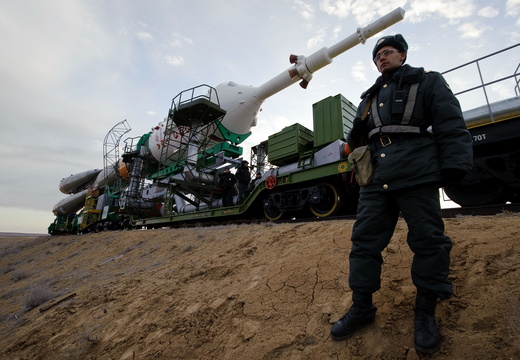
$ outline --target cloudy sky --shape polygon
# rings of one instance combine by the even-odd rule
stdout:
[[[306,91],[296,84],[266,100],[252,136],[243,144],[244,153],[271,134],[297,122],[312,129],[312,105],[328,96],[342,94],[357,105],[360,93],[372,84],[378,74],[371,60],[371,51],[378,37],[401,32],[409,43],[408,64],[442,72],[520,42],[520,0],[483,1],[469,0],[388,1],[356,0],[83,0],[2,0],[0,4],[0,89],[0,165],[2,172],[0,183],[0,232],[46,233],[46,228],[53,220],[52,207],[65,196],[58,189],[58,183],[64,176],[103,166],[103,140],[108,131],[124,118],[133,129],[127,136],[136,137],[148,132],[165,117],[174,97],[183,90],[202,84],[214,86],[231,80],[241,84],[258,86],[290,67],[288,60],[290,53],[309,55],[323,47],[329,47],[397,7],[406,9],[405,19],[383,32],[334,59],[333,63],[316,73]],[[520,50],[515,49],[499,60],[482,65],[484,70],[497,76],[512,75],[520,61]],[[455,91],[468,87],[478,79],[478,72],[464,71],[462,75],[445,76]],[[491,100],[514,96],[513,85],[495,86],[490,93]],[[472,100],[460,100],[464,110],[481,105]]]

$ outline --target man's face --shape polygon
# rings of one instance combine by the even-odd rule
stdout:
[[[374,59],[376,65],[379,72],[385,75],[390,73],[396,69],[401,66],[406,56],[406,52],[401,52],[393,47],[391,46],[385,46],[379,50]]]

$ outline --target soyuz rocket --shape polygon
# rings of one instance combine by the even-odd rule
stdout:
[[[262,103],[268,98],[299,81],[300,86],[305,89],[311,80],[314,72],[332,63],[334,57],[339,55],[360,43],[364,43],[369,38],[403,19],[405,12],[402,8],[397,8],[389,13],[347,37],[330,47],[325,47],[308,56],[298,55],[290,55],[289,60],[292,65],[286,70],[258,87],[242,85],[231,81],[219,84],[215,87],[221,107],[226,113],[221,121],[221,127],[215,127],[209,135],[214,141],[223,141],[222,128],[234,134],[248,134],[257,123],[257,117],[261,109]],[[53,210],[55,214],[65,215],[77,212],[83,207],[88,188],[101,189],[117,179],[116,171],[123,176],[129,175],[124,163],[121,160],[118,164],[119,169],[90,170],[75,174],[61,180],[59,187],[62,192],[71,195],[63,199],[54,206]],[[146,145],[142,151],[144,156],[159,162],[165,137],[164,131],[169,120],[165,119],[153,129]],[[170,153],[166,158],[171,159],[175,154]],[[176,152],[175,146],[167,151]]]

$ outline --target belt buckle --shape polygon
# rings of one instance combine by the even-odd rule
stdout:
[[[385,134],[381,136],[380,139],[379,139],[382,146],[385,147],[391,144],[392,142],[389,136]]]

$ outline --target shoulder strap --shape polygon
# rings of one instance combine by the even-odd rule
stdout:
[[[416,101],[419,83],[415,83],[411,85],[408,95],[407,103],[405,109],[401,123],[402,124],[396,125],[383,125],[379,116],[376,103],[377,101],[373,102],[371,107],[374,123],[376,127],[369,132],[369,138],[376,134],[381,133],[412,133],[419,134],[423,132],[420,127],[408,125],[410,121]]]
[[[370,106],[372,102],[372,97],[369,97],[365,106],[364,111],[361,118],[363,120],[367,120],[367,116],[370,108]]]
[[[401,124],[404,125],[408,124],[411,118],[412,113],[415,105],[416,97],[418,91],[418,87],[419,83],[416,83],[412,84],[409,91],[407,103],[405,109],[405,110]]]
[[[376,129],[382,126],[382,123],[379,116],[377,108],[377,101],[373,101],[372,104],[371,109],[372,107],[372,115]]]

